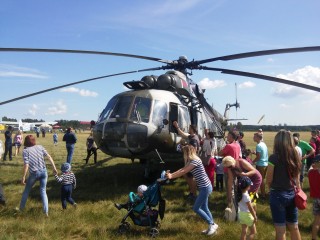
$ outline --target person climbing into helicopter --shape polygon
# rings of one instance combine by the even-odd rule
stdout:
[[[189,128],[188,133],[185,132],[181,130],[177,121],[173,121],[173,125],[177,130],[178,134],[182,136],[183,138],[188,139],[190,145],[191,145],[196,149],[196,153],[198,154],[200,150],[200,142],[197,132],[196,126],[192,125],[189,126]],[[188,173],[184,175],[184,177],[186,180],[189,187],[189,193],[187,197],[189,200],[193,201],[196,199],[197,191],[196,183],[191,172]]]

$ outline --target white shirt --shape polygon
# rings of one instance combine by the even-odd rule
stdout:
[[[247,191],[244,193],[242,193],[242,198],[240,202],[239,203],[239,210],[242,212],[250,212],[249,207],[248,209],[247,203],[251,201],[250,198],[250,197]]]

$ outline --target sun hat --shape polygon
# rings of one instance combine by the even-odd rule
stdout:
[[[145,185],[140,185],[139,187],[138,185],[137,191],[138,193],[142,193],[146,191],[147,190],[147,186]]]

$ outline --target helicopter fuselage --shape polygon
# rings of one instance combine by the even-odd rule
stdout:
[[[184,132],[188,132],[190,124],[197,125],[199,135],[202,136],[205,128],[214,128],[210,124],[208,116],[202,111],[194,111],[181,100],[178,95],[170,91],[153,89],[146,89],[142,90],[133,90],[121,93],[113,97],[106,106],[93,129],[95,142],[96,142],[100,150],[109,155],[133,159],[135,158],[146,159],[158,158],[157,150],[164,159],[181,158],[181,154],[177,149],[178,145],[183,141],[182,137],[178,135],[176,130],[172,125],[172,121],[178,121],[180,127]]]

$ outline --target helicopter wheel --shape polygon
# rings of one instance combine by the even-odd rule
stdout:
[[[154,238],[158,236],[159,234],[159,230],[158,229],[154,227],[155,228],[151,228],[149,233],[150,237]]]
[[[122,223],[121,223],[118,228],[118,233],[120,234],[124,234],[130,230],[130,223],[126,222]]]

